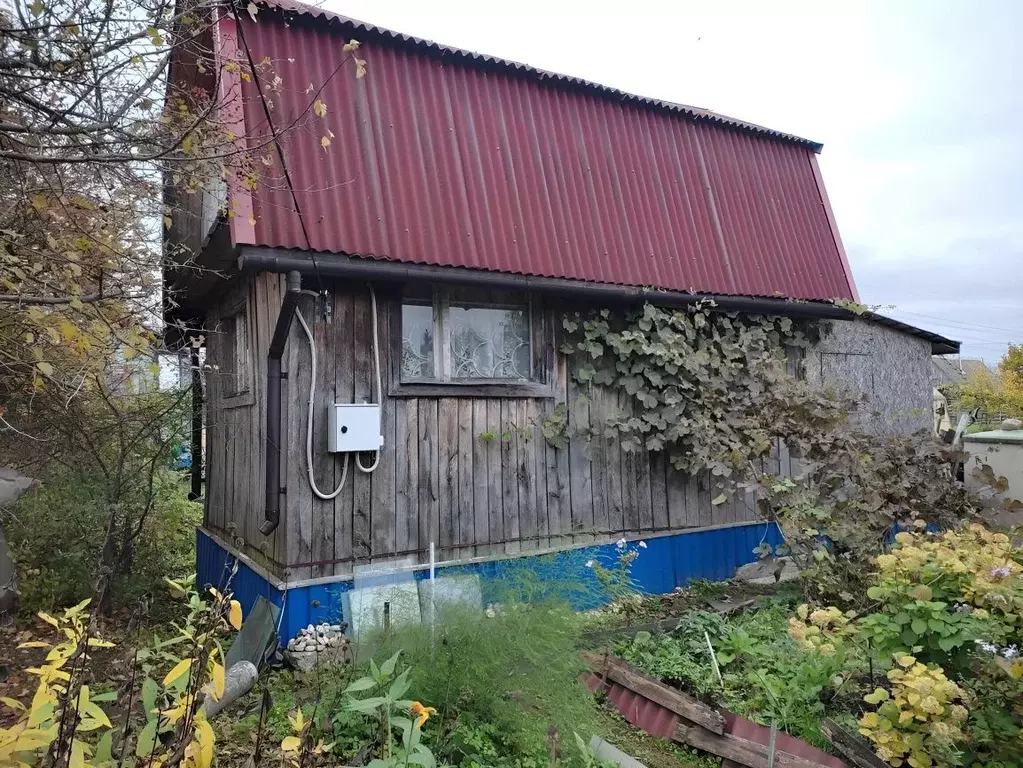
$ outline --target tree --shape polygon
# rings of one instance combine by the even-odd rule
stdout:
[[[9,0],[0,7],[0,437],[0,464],[30,454],[42,460],[79,461],[94,469],[108,437],[138,417],[138,402],[120,389],[113,360],[145,359],[160,339],[163,306],[175,300],[161,292],[161,259],[170,258],[183,269],[198,269],[193,252],[164,253],[163,233],[185,214],[183,206],[210,187],[236,181],[253,188],[259,183],[259,171],[288,126],[274,127],[270,138],[239,136],[229,118],[241,108],[238,89],[220,88],[227,73],[245,83],[280,82],[268,60],[255,63],[246,49],[227,61],[214,57],[212,26],[221,14],[235,14],[234,6],[207,0]],[[123,532],[139,531],[139,525],[126,521],[121,491],[112,494],[107,530],[118,539],[112,548],[124,553]],[[54,426],[74,425],[77,436],[72,442],[58,444]],[[303,115],[313,120],[326,112],[315,91]],[[239,12],[239,23],[256,23],[257,7],[250,3]],[[266,104],[274,95],[253,87],[249,96]],[[100,470],[120,488],[123,472]],[[109,568],[124,555],[103,556]],[[146,514],[144,500],[135,506],[135,516]]]
[[[1023,344],[1010,344],[1008,350],[999,363],[999,372],[1007,388],[1017,393],[1023,398]]]

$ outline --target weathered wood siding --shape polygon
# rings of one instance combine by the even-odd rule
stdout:
[[[865,404],[855,418],[862,427],[878,435],[909,434],[932,427],[931,345],[928,341],[864,319],[851,321],[831,321],[823,338],[803,359],[806,379],[828,389],[845,391],[863,399]]]
[[[751,499],[737,498],[715,506],[711,502],[719,493],[706,475],[690,479],[668,465],[663,455],[622,451],[617,441],[573,439],[566,448],[554,449],[541,434],[542,421],[562,402],[568,407],[570,430],[583,432],[628,403],[613,392],[579,387],[570,374],[571,357],[556,355],[553,398],[467,397],[392,397],[387,394],[391,358],[387,335],[391,312],[398,309],[393,288],[378,286],[380,347],[385,391],[383,415],[385,446],[377,471],[364,475],[351,460],[345,487],[333,501],[315,498],[306,479],[305,437],[311,364],[309,347],[297,322],[293,326],[284,358],[282,480],[286,487],[280,528],[267,542],[257,530],[263,514],[263,452],[265,401],[265,355],[282,296],[281,278],[263,274],[233,287],[247,296],[254,363],[254,404],[223,409],[215,371],[210,375],[207,525],[235,539],[235,543],[289,580],[350,574],[353,565],[406,556],[423,561],[433,540],[440,560],[521,553],[756,519]],[[318,350],[317,393],[314,408],[314,473],[321,491],[331,492],[340,480],[344,458],[325,452],[327,406],[333,402],[360,402],[373,399],[370,297],[364,284],[337,284],[331,298],[331,322],[325,322],[312,297],[303,297],[300,307],[315,336]],[[210,316],[210,364],[228,352],[215,330],[219,314]],[[227,309],[237,294],[225,291],[221,304]],[[561,328],[554,310],[548,310],[551,327]]]

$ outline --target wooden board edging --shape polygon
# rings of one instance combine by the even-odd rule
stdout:
[[[830,718],[825,718],[822,723],[821,728],[824,735],[845,758],[858,768],[890,768],[889,764],[877,756],[868,742],[857,734],[853,734],[845,730]]]
[[[702,727],[679,722],[674,740],[750,768],[768,768],[769,763],[767,746],[728,734],[715,734]],[[775,768],[820,768],[820,764],[779,750],[775,750],[774,761]]]
[[[725,721],[722,715],[706,704],[645,674],[627,662],[613,656],[602,656],[591,653],[584,653],[583,657],[590,668],[596,675],[622,685],[708,731],[719,735],[724,733]]]

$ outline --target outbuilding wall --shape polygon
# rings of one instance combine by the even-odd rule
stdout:
[[[309,346],[297,322],[293,324],[283,361],[282,525],[268,538],[257,531],[264,512],[265,356],[283,293],[282,277],[265,273],[238,278],[221,293],[221,303],[209,316],[206,527],[284,581],[349,576],[356,565],[408,559],[412,564],[427,562],[431,541],[438,561],[498,558],[629,538],[645,538],[757,520],[754,498],[739,494],[720,505],[711,503],[721,492],[706,474],[691,478],[670,467],[662,453],[625,452],[616,441],[573,437],[565,447],[554,447],[542,434],[542,424],[560,405],[567,409],[570,433],[579,435],[630,405],[615,392],[580,387],[570,374],[574,359],[560,353],[561,308],[548,303],[539,309],[550,331],[551,391],[547,397],[499,396],[487,390],[464,396],[410,396],[393,389],[388,329],[399,304],[400,286],[377,284],[379,341],[384,370],[383,425],[385,444],[377,471],[366,475],[350,464],[345,488],[335,499],[324,501],[312,495],[307,478],[305,440],[311,365]],[[877,412],[860,416],[879,433],[910,432],[928,423],[930,353],[925,343],[886,328],[859,322],[835,322],[829,335],[804,358],[807,378],[830,387],[852,388],[870,398]],[[366,283],[329,283],[330,321],[314,308],[315,299],[303,296],[300,307],[316,338],[319,360],[314,418],[314,474],[321,489],[332,490],[341,478],[343,458],[325,451],[329,403],[374,401],[370,299]],[[251,396],[228,396],[230,371],[223,319],[245,301],[252,363]],[[765,470],[791,472],[790,458],[781,446]]]
[[[932,420],[931,342],[862,318],[849,321],[839,320],[826,322],[827,331],[820,342],[807,352],[803,362],[806,379],[830,390],[842,390],[863,399],[863,405],[855,417],[859,424],[877,435],[911,434],[921,430],[930,429]]]

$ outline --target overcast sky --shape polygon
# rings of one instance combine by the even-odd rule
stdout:
[[[454,0],[326,0],[328,8],[387,28],[589,79],[639,94],[704,107],[822,142],[821,167],[863,302],[908,322],[963,341],[963,355],[997,362],[1008,342],[1023,342],[1023,45],[1023,0],[889,0],[867,1],[731,0],[516,0],[509,2]]]

